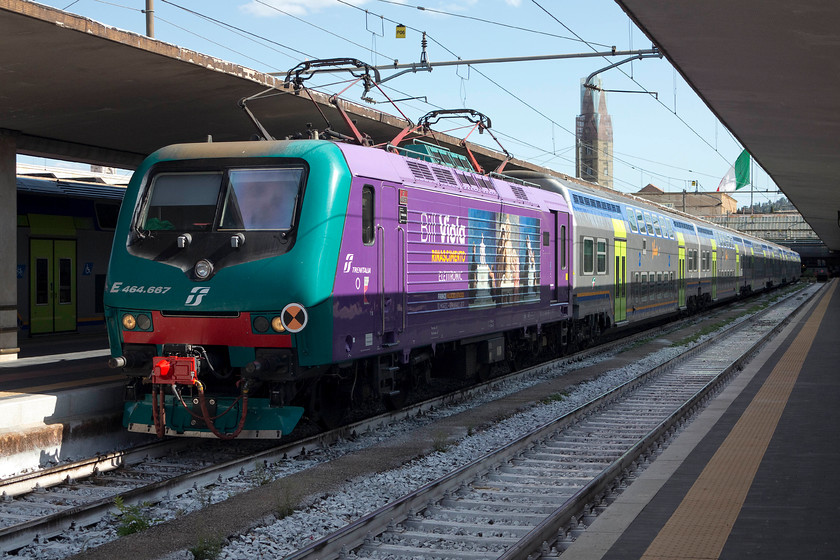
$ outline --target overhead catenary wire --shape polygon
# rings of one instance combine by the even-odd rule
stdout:
[[[294,48],[289,45],[285,45],[272,39],[258,35],[240,27],[235,26],[193,10],[186,8],[168,0],[162,0],[163,3],[169,4],[213,23],[226,29],[230,32],[234,33],[257,43],[263,42],[266,45],[273,45],[275,48],[288,50],[282,54],[295,59],[300,56],[312,58],[318,58],[314,55]],[[497,25],[529,33],[538,33],[565,39],[578,41],[588,45],[595,50],[592,46],[601,44],[585,40],[573,32],[567,26],[563,26],[576,38],[566,37],[560,35],[547,33],[522,27],[508,25],[482,18],[476,18],[466,15],[464,19],[471,19],[478,22],[490,25]],[[231,49],[229,46],[213,40],[192,31],[167,20],[161,20],[166,23],[202,39],[229,50],[240,56],[253,60],[267,67],[272,68],[273,66],[257,59],[242,52]],[[550,123],[570,134],[574,135],[573,131],[551,119],[541,111],[536,110],[534,106],[524,102],[521,98],[506,88],[501,89],[507,93],[526,107],[542,117],[547,119]],[[659,173],[655,173],[638,165],[621,158],[617,158],[615,162],[627,165],[634,169],[638,169],[653,176],[664,177],[668,177],[667,175]],[[328,33],[343,40],[347,40],[346,38],[329,30],[310,23],[300,18],[294,18],[300,21],[316,28],[321,32]],[[545,155],[552,154],[554,150],[531,145],[532,149],[536,150]],[[130,9],[138,12],[143,11],[102,0],[94,0],[103,4],[114,5],[126,9]],[[447,48],[434,37],[430,37],[430,41],[456,56],[451,50]],[[454,14],[446,12],[442,10],[427,10],[427,11],[460,18],[461,14]],[[369,52],[375,52],[375,49],[350,41],[348,41],[352,44]],[[493,84],[498,86],[499,84],[494,80],[490,79],[488,75],[480,71],[476,70],[479,74]],[[315,86],[316,87],[328,87],[345,82],[341,81]],[[439,105],[429,101],[427,96],[425,104],[440,109]],[[394,21],[377,14],[371,14],[383,21]],[[276,9],[274,7],[265,2],[259,1],[257,3],[272,9]],[[668,180],[673,181],[685,181],[685,178],[679,178],[669,177]],[[338,0],[339,3],[358,9],[360,9],[341,0]],[[289,54],[291,52],[297,53],[297,57]],[[537,2],[533,2],[539,7],[545,11]],[[409,5],[400,5],[400,7],[412,7]],[[382,57],[386,56],[381,53],[375,53]],[[642,161],[652,161],[641,158],[638,159]],[[280,9],[277,13],[285,13]],[[391,2],[387,2],[383,1],[383,3],[394,4]],[[715,175],[707,174],[710,178]],[[727,132],[731,137],[731,132],[727,130]],[[660,162],[651,162],[662,165]],[[690,170],[687,170],[691,173],[697,173]]]
[[[261,41],[292,52],[305,57],[312,57],[313,55],[276,41],[254,33],[218,19],[178,4],[169,0],[160,0],[163,2],[205,20],[227,29],[232,30],[241,36],[249,38],[253,40],[259,39]],[[201,37],[206,40],[210,40],[204,37]],[[270,64],[266,66],[272,67]]]
[[[573,136],[576,136],[574,132],[555,121],[550,117],[509,90],[473,66],[468,66],[477,72],[478,74],[540,116]],[[535,1],[536,5],[573,35],[576,40],[587,45],[591,50],[598,52],[594,45],[602,45],[591,41],[587,41],[547,11]],[[673,180],[684,182],[692,179],[686,178],[675,178],[662,174],[643,169],[641,166],[620,160],[616,160],[634,169],[638,169],[646,172],[652,176],[658,176]],[[447,52],[460,60],[462,58],[427,33],[428,39],[442,48]],[[676,115],[695,135],[711,147],[709,143],[694,129],[680,117]],[[347,6],[367,13],[369,11],[352,5],[344,0],[335,0]],[[639,82],[633,79],[635,83],[647,93],[651,93]],[[423,31],[411,26],[405,26],[419,33]],[[384,20],[394,23],[400,23],[383,16]],[[534,147],[536,149],[551,153],[543,148]],[[449,13],[440,11],[443,15],[454,15]],[[673,113],[669,108],[660,102],[661,105]],[[722,156],[719,151],[713,148],[718,155]],[[392,3],[385,0],[379,0],[385,3]],[[619,69],[622,73],[626,74],[623,70]]]
[[[304,59],[318,59],[317,55],[294,48],[290,46],[239,27],[189,8],[180,5],[170,0],[160,0],[163,2],[201,19],[223,28],[255,43],[281,53],[297,62],[303,61],[279,49],[284,49],[295,53]],[[176,26],[178,28],[199,38],[264,65],[264,66],[281,72],[281,69],[243,54],[225,45],[192,31]],[[324,88],[344,84],[347,80],[340,80],[335,82],[324,84],[320,84],[316,87]],[[411,95],[392,87],[387,88],[402,95]],[[352,44],[368,50],[368,48],[348,40]],[[277,9],[272,6],[266,6],[285,14],[282,10]],[[333,36],[343,39],[345,38],[330,32]],[[426,103],[433,107],[441,108],[430,103]],[[304,23],[309,23],[304,20],[296,18]],[[167,21],[161,19],[161,21],[174,25]]]
[[[417,5],[408,4],[391,0],[378,0],[379,2],[416,10],[459,18],[520,31],[556,38],[579,42],[584,42],[580,38],[564,36],[551,33],[523,27],[462,14],[429,8]],[[594,42],[589,43],[605,48],[609,48],[612,46]],[[335,0],[350,7],[357,7],[343,0]],[[389,21],[396,22],[392,20],[387,20]]]
[[[714,146],[707,140],[693,127],[676,112],[676,106],[673,111],[669,108],[656,95],[655,99],[661,106],[670,112],[679,120],[694,134],[704,143],[723,159],[727,161],[725,156]],[[597,50],[593,45],[586,41],[577,34],[545,8],[536,0],[531,1],[552,19],[589,46],[593,51]],[[647,89],[633,77],[629,75],[622,69],[617,70],[624,75],[640,87],[647,91]]]
[[[317,58],[315,55],[298,50],[273,40],[263,37],[204,14],[179,5],[171,0],[161,0],[164,2],[206,20],[228,29],[237,34],[245,34],[253,40],[258,39],[274,45],[278,47],[287,49],[309,58]],[[293,18],[294,19],[347,42],[357,47],[381,56],[385,57],[386,55],[376,52],[372,49],[341,36],[320,26],[313,24],[295,16],[285,11],[260,0],[256,0],[256,2],[266,7]],[[574,133],[566,127],[558,123],[525,101],[508,89],[503,87],[484,73],[476,69],[476,72],[480,75],[534,112],[568,133],[574,136]],[[396,22],[380,14],[376,14],[353,5],[341,0],[336,0],[340,3],[361,11],[365,13],[366,17],[372,15],[379,18],[383,21]],[[433,37],[429,37],[430,40],[457,58],[461,58],[452,51]],[[343,80],[327,84],[323,84],[313,87],[327,87],[338,84],[347,83]],[[640,166],[629,163],[616,158],[616,160],[637,170]],[[577,36],[576,40],[584,43],[593,48],[592,45],[600,43],[588,42]],[[531,147],[539,152],[550,153],[550,151],[544,149],[536,146]],[[441,108],[437,105],[429,102],[426,96],[425,103],[436,108]],[[193,33],[193,34],[211,42],[215,44],[220,44],[207,38]],[[664,175],[645,170],[652,176],[662,176]],[[396,90],[402,95],[410,95]],[[248,56],[241,53],[236,53],[242,56]],[[416,31],[422,32],[418,29],[411,28]],[[254,60],[251,56],[247,58]],[[671,178],[668,180],[677,180]]]
[[[716,145],[714,146],[692,126],[676,112],[676,68],[674,68],[674,110],[667,107],[658,96],[653,96],[656,102],[671,113],[699,139],[723,160],[729,164],[729,161],[718,149]],[[561,21],[545,8],[536,0],[532,0],[532,3],[542,10],[548,16],[586,44],[594,51],[596,50],[593,44],[586,41]],[[624,70],[619,68],[618,70],[641,88],[648,90],[632,76],[628,75]],[[729,130],[725,129],[734,142],[740,146],[740,142],[737,141]]]

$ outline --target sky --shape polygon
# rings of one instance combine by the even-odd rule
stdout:
[[[402,0],[154,0],[155,38],[261,71],[285,73],[305,60],[328,58],[355,58],[372,65],[420,62],[422,31],[427,37],[426,57],[429,62],[563,54],[648,49],[652,44],[613,0]],[[432,72],[407,73],[382,84],[391,99],[415,98],[397,103],[401,111],[413,121],[435,109],[471,108],[488,116],[501,143],[514,157],[575,176],[574,119],[580,112],[581,81],[591,73],[626,57],[588,58],[436,67]],[[668,192],[690,191],[713,192],[743,149],[728,130],[719,122],[666,59],[651,58],[600,73],[603,89],[635,92],[606,94],[614,132],[614,188],[633,193],[650,183]],[[128,31],[146,34],[145,0],[47,0],[40,2]],[[341,93],[342,98],[392,114],[398,113],[377,90],[370,95],[376,103],[363,102],[361,85],[348,87],[347,75],[320,74],[307,81],[308,86],[326,93]],[[752,180],[756,189],[777,191],[772,179],[756,164]],[[459,122],[446,120],[433,127],[459,137]],[[468,140],[497,149],[490,135],[472,134]],[[775,200],[783,195],[775,193],[754,193],[755,203]],[[406,38],[396,38],[396,24],[406,25]],[[736,195],[740,207],[750,202],[750,194]],[[381,70],[382,79],[397,73],[393,70]]]

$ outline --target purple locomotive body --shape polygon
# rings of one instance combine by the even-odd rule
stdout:
[[[456,354],[461,376],[511,357],[511,352],[521,344],[534,345],[544,326],[559,325],[568,319],[571,270],[571,226],[568,206],[562,195],[509,182],[504,178],[481,175],[378,150],[340,145],[353,176],[335,281],[333,305],[333,357],[336,362],[355,360],[369,356],[393,356],[392,368],[407,364],[419,353],[437,353],[436,347],[443,344]]]

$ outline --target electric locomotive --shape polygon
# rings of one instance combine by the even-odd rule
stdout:
[[[290,432],[304,414],[328,426],[340,422],[352,402],[380,398],[397,407],[406,391],[427,380],[433,367],[444,375],[487,375],[494,364],[528,353],[555,353],[569,343],[570,287],[573,270],[569,206],[563,196],[508,178],[475,173],[463,157],[419,142],[397,152],[323,140],[294,140],[174,145],[155,152],[134,173],[120,213],[107,280],[105,304],[113,367],[122,368],[127,377],[124,423],[129,430],[172,436],[277,438]]]

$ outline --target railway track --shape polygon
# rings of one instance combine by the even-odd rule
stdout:
[[[278,446],[263,442],[195,440],[170,439],[49,468],[0,481],[0,552],[14,551],[36,540],[50,539],[75,526],[83,527],[95,524],[108,514],[116,511],[115,499],[119,498],[127,506],[156,502],[170,496],[176,496],[194,488],[211,486],[222,480],[229,486],[237,477],[243,490],[264,482],[261,465],[275,463],[285,458],[306,455],[362,433],[378,430],[383,426],[408,418],[420,416],[454,403],[461,402],[491,391],[498,385],[528,375],[527,370],[482,383],[473,387],[433,398],[400,410],[383,414],[333,430]],[[568,358],[576,360],[607,351],[617,343],[609,346],[585,351]]]
[[[449,474],[442,477],[286,557],[293,560],[343,558],[393,559],[412,558],[480,559],[499,558],[504,560],[557,557],[591,520],[610,503],[639,468],[643,468],[694,413],[706,403],[760,346],[782,327],[801,303],[788,300],[741,324],[730,327],[682,355],[597,398],[572,413],[555,420]]]
[[[517,378],[533,376],[531,369],[486,382],[473,388],[438,397],[399,411],[382,415],[319,435],[283,445],[267,447],[265,443],[239,442],[234,445],[209,445],[205,442],[169,440],[68,465],[60,466],[0,482],[0,552],[13,551],[37,540],[43,541],[66,531],[69,527],[91,525],[115,510],[114,499],[118,497],[127,505],[154,502],[197,488],[207,487],[223,481],[228,492],[236,492],[235,485],[245,490],[263,482],[258,478],[265,475],[262,465],[275,463],[286,457],[300,456],[362,433],[379,430],[382,426],[404,418],[421,416],[452,403],[475,398]],[[608,354],[618,347],[632,344],[634,340],[652,336],[649,331],[562,359],[569,363],[597,354]]]

